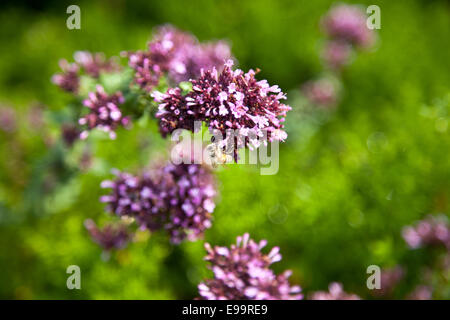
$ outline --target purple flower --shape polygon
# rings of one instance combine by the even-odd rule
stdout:
[[[171,88],[164,94],[157,92],[153,92],[152,95],[156,102],[160,102],[158,111],[155,116],[159,119],[159,127],[161,134],[165,137],[177,129],[184,129],[194,131],[194,121],[202,121],[204,117],[202,113],[203,109],[199,108],[191,108],[187,101],[191,98],[183,96],[180,88]]]
[[[307,82],[302,86],[302,90],[309,102],[317,106],[327,108],[334,107],[337,102],[338,96],[337,87],[335,83],[331,80],[326,78],[321,78],[317,80],[312,80]]]
[[[59,64],[63,72],[52,76],[52,82],[66,91],[77,95],[80,83],[80,74],[82,70],[88,75],[95,78],[99,78],[100,72],[112,72],[120,70],[119,64],[114,59],[106,59],[103,53],[95,53],[93,54],[87,51],[77,51],[74,55],[75,63],[68,63],[68,61],[64,59],[59,60]]]
[[[338,69],[349,62],[352,52],[352,48],[347,42],[336,40],[338,41],[328,41],[325,46],[322,52],[322,58],[326,64],[328,66],[333,69]]]
[[[329,291],[319,291],[315,292],[311,295],[310,300],[360,300],[361,298],[355,294],[346,293],[343,289],[343,287],[341,283],[336,282],[332,282],[329,286]]]
[[[108,224],[103,227],[103,229],[99,229],[93,220],[89,219],[85,221],[85,226],[94,241],[101,246],[104,250],[109,251],[113,249],[119,249],[123,248],[127,244],[131,237],[130,233],[125,225],[120,223],[116,224]]]
[[[104,53],[91,53],[87,51],[77,51],[74,55],[75,62],[85,71],[85,73],[94,78],[98,78],[101,72],[114,72],[120,70],[120,65],[113,59],[106,59]]]
[[[367,18],[363,9],[356,5],[341,4],[332,7],[328,13],[323,19],[322,23],[325,31],[331,38],[348,42],[359,47],[369,47],[374,41],[374,34],[371,29],[367,28],[366,21]]]
[[[163,229],[170,233],[172,243],[179,243],[185,239],[193,241],[202,237],[205,230],[211,226],[211,215],[215,207],[213,199],[216,193],[213,176],[208,169],[200,165],[192,164],[182,164],[178,165],[168,164],[166,166],[140,176],[135,176],[125,173],[116,172],[116,181],[104,181],[101,187],[112,188],[112,193],[101,198],[102,202],[108,203],[108,210],[120,216],[134,217],[140,228],[152,231]]]
[[[52,82],[61,88],[66,91],[74,94],[78,93],[79,85],[80,81],[79,76],[79,66],[75,63],[69,64],[67,60],[62,59],[58,62],[62,70],[62,73],[56,74],[52,76]]]
[[[162,219],[162,215],[165,205],[164,200],[161,196],[158,184],[153,181],[148,173],[141,176],[134,176],[130,174],[114,171],[117,178],[113,181],[106,180],[101,183],[101,188],[112,188],[112,192],[108,195],[102,196],[99,201],[107,203],[107,210],[121,217],[128,218],[135,218],[139,226],[153,231],[161,228],[163,223]]]
[[[212,175],[206,167],[194,164],[189,165],[185,164],[177,165],[169,164],[163,168],[164,174],[160,177],[163,187],[163,191],[166,195],[166,205],[169,215],[164,227],[171,235],[172,242],[179,243],[187,237],[188,241],[193,241],[202,237],[205,230],[211,227],[211,215],[214,210],[215,206],[213,199],[216,194],[214,180]]]
[[[101,85],[97,85],[96,92],[89,93],[88,99],[84,100],[83,103],[86,107],[90,109],[89,113],[79,119],[79,125],[87,125],[87,130],[81,132],[80,137],[82,139],[86,139],[88,135],[88,131],[97,128],[109,133],[110,139],[115,139],[116,135],[115,131],[118,126],[128,126],[130,120],[128,117],[124,117],[119,107],[119,105],[124,103],[124,99],[121,92],[117,92],[113,95],[109,95],[106,93]]]
[[[279,140],[283,141],[288,136],[283,130],[286,113],[292,108],[279,101],[287,98],[278,86],[270,86],[266,80],[257,81],[254,76],[256,72],[252,70],[246,73],[238,69],[234,71],[230,68],[234,65],[232,60],[228,60],[220,76],[215,68],[203,72],[200,78],[190,81],[193,90],[183,97],[179,88],[170,89],[164,94],[155,91],[152,95],[160,104],[157,116],[160,120],[160,131],[164,137],[177,129],[194,130],[193,121],[205,121],[212,133],[218,132],[225,138],[229,130],[237,131],[239,139],[235,148],[235,161],[238,147],[259,147],[258,137],[263,137],[266,133],[268,141]]]
[[[134,82],[146,91],[151,91],[154,87],[158,85],[160,79],[169,68],[170,58],[174,45],[173,39],[167,39],[163,40],[157,41],[149,44],[149,51],[141,51],[124,53],[124,55],[128,57],[129,61],[129,66],[135,70]]]
[[[402,234],[404,239],[410,247],[414,249],[419,247],[426,246],[435,246],[444,245],[445,247],[450,249],[450,227],[446,217],[428,215],[425,219],[420,221],[414,226],[408,226],[403,229]]]
[[[212,247],[206,242],[205,247],[207,253],[205,260],[211,263],[210,269],[214,272],[214,278],[206,280],[198,285],[199,293],[202,299],[215,300],[236,300],[240,299],[255,300],[290,300],[303,299],[300,286],[290,286],[288,279],[292,272],[288,270],[277,276],[269,267],[271,264],[281,260],[278,247],[274,247],[268,254],[262,254],[261,249],[266,245],[267,241],[263,240],[257,243],[250,239],[247,233],[242,236],[237,237],[237,244],[230,247]]]
[[[199,77],[201,69],[220,68],[225,60],[231,58],[230,47],[224,42],[200,44],[196,38],[189,33],[181,31],[168,24],[157,29],[157,32],[153,40],[148,45],[148,51],[129,52],[124,54],[129,57],[129,64],[135,71],[134,82],[146,91],[150,91],[158,84],[160,79],[163,75],[168,74],[169,80],[175,84],[180,82]]]

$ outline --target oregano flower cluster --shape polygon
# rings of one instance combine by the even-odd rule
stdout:
[[[450,250],[450,226],[446,218],[442,216],[435,216],[429,215],[424,219],[420,221],[414,226],[406,226],[403,230],[402,234],[404,239],[410,248],[414,248],[413,249],[425,246],[443,246],[449,250]]]
[[[70,63],[64,59],[59,60],[59,65],[62,70],[62,73],[59,73],[52,76],[52,82],[59,87],[65,91],[70,93],[77,94],[79,89],[80,83],[79,73],[80,69],[79,65],[75,63]]]
[[[303,299],[300,286],[291,286],[288,281],[291,274],[289,270],[277,275],[270,269],[270,265],[281,260],[281,255],[278,247],[273,247],[267,255],[260,251],[267,245],[267,240],[261,240],[258,244],[250,238],[248,233],[247,233],[242,236],[238,236],[236,244],[229,247],[212,247],[206,242],[205,247],[207,253],[205,260],[211,264],[210,268],[214,274],[214,278],[206,280],[198,285],[199,293],[201,298],[211,300],[292,300]]]
[[[325,45],[322,53],[322,57],[328,66],[334,69],[338,69],[349,62],[353,52],[353,48],[370,48],[375,42],[375,32],[367,27],[366,21],[367,19],[364,9],[357,5],[340,4],[332,7],[328,13],[322,19],[322,27],[325,33],[329,37]]]
[[[194,131],[194,121],[204,121],[212,132],[218,132],[226,139],[228,130],[237,130],[239,139],[235,147],[235,161],[237,155],[236,150],[240,147],[258,148],[260,144],[260,138],[267,134],[267,141],[275,140],[282,141],[288,137],[283,128],[286,114],[291,108],[280,101],[287,98],[278,86],[270,86],[266,80],[258,81],[255,77],[256,72],[251,70],[246,73],[239,69],[232,70],[233,61],[229,60],[225,63],[223,71],[219,73],[215,68],[203,72],[199,78],[191,81],[192,91],[183,96],[180,88],[170,89],[164,94],[156,91],[151,94],[159,104],[159,110],[156,116],[160,120],[159,125],[163,137],[178,129],[185,129]]]
[[[165,166],[156,169],[152,172],[147,172],[138,176],[115,171],[116,179],[103,181],[101,185],[104,188],[112,188],[111,193],[101,197],[101,201],[107,203],[107,210],[121,217],[134,218],[140,229],[154,231],[162,229],[168,232],[173,243],[179,243],[185,239],[192,241],[201,238],[205,230],[211,226],[211,215],[215,207],[214,198],[216,194],[214,178],[208,168],[195,164],[186,164],[174,165],[170,163]]]
[[[88,99],[84,99],[83,103],[85,107],[89,108],[89,113],[78,120],[79,124],[83,126],[87,126],[87,130],[82,131],[80,135],[81,140],[87,138],[90,130],[97,128],[108,133],[111,139],[115,139],[116,137],[115,129],[119,126],[127,126],[130,122],[129,117],[123,116],[122,112],[118,107],[125,102],[124,97],[120,91],[109,96],[101,85],[97,85],[95,92],[89,93]]]
[[[357,5],[339,4],[340,5],[333,6],[328,13],[323,19],[322,23],[325,31],[330,37],[337,40],[346,41],[357,46],[367,46],[373,43],[374,37],[372,30],[368,28],[366,22],[367,18],[363,8]]]
[[[120,71],[121,67],[116,60],[116,57],[114,57],[107,59],[103,53],[91,53],[88,51],[77,51],[74,55],[74,59],[77,64],[83,69],[86,74],[94,78],[98,78],[102,72],[110,73]]]
[[[78,51],[74,53],[75,63],[70,63],[65,59],[61,59],[59,63],[62,73],[55,74],[52,78],[52,82],[64,90],[74,94],[78,94],[80,83],[80,77],[82,72],[91,77],[98,78],[101,72],[107,72],[107,73],[119,71],[121,68],[117,61],[112,58],[106,59],[103,53],[91,53],[87,51]]]
[[[221,68],[224,61],[231,58],[231,52],[229,46],[223,41],[207,43],[199,43],[197,39],[189,33],[180,31],[169,25],[166,25],[158,29],[153,41],[149,42],[147,51],[128,52],[124,52],[123,55],[128,57],[129,61],[129,66],[135,70],[134,82],[143,89],[149,92],[158,84],[162,76],[168,75],[170,81],[174,84],[196,78],[199,76],[202,69]]]

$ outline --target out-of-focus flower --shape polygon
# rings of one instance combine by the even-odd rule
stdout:
[[[343,285],[340,283],[336,282],[332,282],[329,286],[329,291],[318,291],[311,294],[310,300],[359,300],[361,299],[358,295],[345,292],[343,289]]]
[[[1,130],[7,133],[11,133],[15,131],[17,127],[17,124],[16,113],[14,109],[10,107],[4,106],[0,106],[0,130]]]
[[[286,271],[279,275],[277,275],[269,268],[271,264],[281,260],[281,256],[278,247],[274,247],[268,254],[262,254],[261,249],[266,245],[267,241],[263,240],[257,243],[250,239],[247,233],[242,236],[237,237],[237,244],[230,247],[212,247],[206,242],[205,247],[207,253],[205,260],[211,263],[210,269],[214,272],[214,278],[206,280],[198,285],[199,293],[202,299],[215,300],[235,300],[239,299],[262,300],[290,300],[303,299],[300,286],[291,286],[288,281],[291,271]]]
[[[81,171],[87,171],[92,166],[93,162],[93,158],[92,153],[89,149],[90,148],[85,148],[83,151],[79,160],[79,166]]]
[[[52,78],[52,82],[66,91],[77,95],[80,83],[80,74],[83,70],[88,75],[94,78],[98,78],[101,72],[115,72],[121,69],[120,65],[112,58],[106,59],[103,53],[91,53],[87,51],[78,51],[74,53],[75,63],[69,63],[66,59],[61,59],[59,63],[62,73],[55,74]]]
[[[302,87],[302,91],[311,104],[321,107],[328,108],[333,107],[336,105],[338,98],[338,92],[337,85],[334,81],[327,78],[321,78],[317,80],[312,80],[305,83]]]
[[[117,92],[111,95],[107,94],[101,85],[97,85],[96,92],[89,93],[88,99],[84,100],[83,103],[86,107],[90,109],[89,113],[79,119],[79,125],[87,125],[87,130],[81,132],[80,137],[82,139],[86,139],[88,135],[88,131],[97,128],[109,133],[110,139],[115,139],[116,135],[115,131],[118,126],[127,126],[130,122],[129,117],[124,117],[119,107],[119,105],[124,103],[124,99],[121,92]]]
[[[119,71],[121,68],[119,64],[113,59],[115,58],[106,59],[104,53],[93,53],[86,51],[78,51],[74,53],[75,62],[85,71],[85,73],[92,77],[98,78],[101,72],[112,72]]]
[[[37,104],[34,104],[29,108],[27,116],[29,124],[30,124],[31,128],[35,129],[39,129],[43,127],[44,123],[44,118],[43,111],[45,106],[39,103],[35,103]]]
[[[256,72],[252,70],[246,73],[238,69],[234,71],[230,68],[234,65],[232,60],[228,60],[220,76],[215,68],[204,72],[199,79],[191,80],[192,91],[183,97],[180,88],[170,89],[164,94],[159,92],[153,92],[152,95],[156,101],[160,103],[158,112],[156,116],[160,119],[160,132],[165,136],[177,129],[194,130],[194,121],[205,121],[212,133],[219,132],[222,138],[227,136],[227,131],[232,130],[239,133],[236,145],[235,160],[237,155],[237,148],[246,147],[259,147],[260,143],[258,139],[266,133],[268,141],[279,140],[283,141],[288,137],[283,128],[286,114],[291,108],[279,101],[287,97],[277,85],[270,86],[266,80],[257,81],[254,76]]]
[[[408,295],[407,299],[410,300],[431,300],[432,298],[432,289],[430,286],[422,285],[418,285],[413,291],[413,292]]]
[[[144,90],[149,91],[159,84],[160,79],[164,73],[164,70],[161,69],[161,65],[157,64],[151,60],[153,55],[150,52],[138,51],[131,53],[127,53],[129,60],[129,66],[135,70],[134,82]]]
[[[340,4],[332,7],[325,17],[323,18],[322,23],[324,30],[330,38],[345,41],[359,47],[367,47],[373,44],[374,40],[374,33],[371,29],[367,28],[366,21],[367,18],[363,9],[359,6],[355,5]]]
[[[174,84],[194,78],[199,77],[201,69],[212,69],[213,67],[220,68],[225,60],[231,58],[230,47],[224,42],[200,44],[192,34],[181,31],[169,25],[159,27],[154,37],[153,41],[149,42],[147,51],[141,51],[124,53],[129,59],[129,64],[135,71],[134,82],[146,91],[150,91],[159,83],[160,77],[167,73],[170,79]]]
[[[428,215],[425,219],[420,221],[414,226],[408,226],[403,229],[402,234],[404,239],[408,245],[410,247],[414,249],[419,247],[426,246],[436,246],[443,245],[450,250],[450,228],[449,224],[447,220],[444,216],[436,216]]]
[[[389,269],[383,269],[381,272],[381,277],[380,282],[381,288],[372,290],[371,291],[375,296],[384,297],[391,295],[397,285],[404,276],[404,269],[400,266],[396,266]]]
[[[179,65],[175,62],[174,58],[181,49],[187,46],[193,46],[196,40],[189,34],[176,29],[168,25],[159,28],[153,40],[149,42],[147,51],[141,51],[124,53],[129,59],[129,66],[135,70],[134,82],[146,91],[150,91],[158,84],[161,77],[166,73],[170,71],[181,74],[186,72],[185,66],[181,64]]]
[[[341,41],[327,41],[322,52],[322,58],[327,66],[333,69],[339,69],[350,61],[352,53],[352,48],[347,42]]]
[[[198,78],[201,74],[201,69],[208,70],[215,68],[222,72],[224,62],[231,58],[231,53],[229,45],[221,40],[217,42],[212,42],[203,44],[199,43],[195,43],[194,45],[187,45],[183,46],[178,50],[173,59],[169,70],[169,78],[176,84],[180,82]]]
[[[61,131],[62,138],[65,144],[69,147],[71,147],[77,139],[79,139],[80,134],[80,130],[74,125],[70,123],[66,123],[62,125],[62,133]]]
[[[75,63],[69,63],[66,59],[61,59],[59,62],[60,68],[62,69],[62,73],[56,74],[52,76],[52,82],[59,87],[64,90],[68,92],[76,94],[78,91],[80,82],[79,73],[79,66]]]
[[[170,234],[172,243],[179,243],[185,239],[192,241],[202,237],[205,230],[211,226],[211,214],[215,208],[214,197],[216,193],[213,176],[206,167],[194,164],[182,164],[178,165],[168,164],[166,166],[158,169],[151,173],[147,173],[137,177],[126,173],[115,172],[117,177],[115,181],[104,181],[101,187],[112,188],[112,193],[101,198],[102,202],[108,203],[108,210],[122,217],[131,217],[135,219],[140,228],[155,231],[159,229],[165,229]]]
[[[119,249],[123,248],[127,244],[131,237],[131,235],[125,225],[121,223],[113,224],[111,223],[106,225],[101,229],[97,226],[93,220],[89,219],[85,221],[85,226],[93,240],[105,250],[109,251],[113,249]]]

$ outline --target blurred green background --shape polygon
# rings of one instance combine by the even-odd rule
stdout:
[[[331,7],[332,1],[269,0],[227,1],[117,1],[90,1],[2,2],[0,16],[0,105],[16,109],[17,130],[13,133],[0,131],[0,299],[191,299],[198,295],[196,286],[203,278],[211,276],[204,261],[203,240],[172,247],[165,235],[140,233],[126,249],[112,254],[108,261],[101,260],[101,248],[92,242],[82,223],[87,217],[102,222],[111,220],[98,200],[102,192],[98,184],[109,176],[110,167],[133,172],[166,155],[166,142],[158,135],[155,121],[143,119],[129,131],[120,130],[117,141],[97,139],[77,143],[71,151],[58,143],[60,128],[58,120],[71,98],[50,82],[51,75],[59,71],[57,63],[60,58],[72,59],[73,52],[82,49],[116,56],[123,50],[144,49],[153,27],[163,23],[170,23],[197,36],[201,40],[228,39],[241,69],[262,68],[259,77],[279,86],[293,98],[301,84],[323,71],[318,53],[324,37],[319,28],[320,17]],[[277,175],[261,176],[258,167],[233,165],[216,170],[220,191],[212,228],[206,232],[205,240],[211,244],[230,245],[238,235],[248,231],[255,240],[266,238],[270,246],[280,246],[283,260],[274,265],[275,271],[294,270],[290,283],[300,284],[306,292],[325,289],[331,281],[342,281],[345,289],[370,299],[366,284],[368,265],[375,264],[384,268],[402,264],[408,273],[395,294],[399,298],[422,282],[422,269],[428,265],[434,252],[424,249],[409,251],[401,236],[401,228],[430,213],[449,215],[450,179],[450,6],[448,1],[371,1],[357,1],[362,5],[378,4],[381,9],[381,29],[376,50],[359,53],[353,63],[342,73],[343,97],[334,114],[318,125],[299,120],[288,124],[291,134],[280,150],[280,168]],[[66,9],[72,3],[81,7],[81,30],[68,30]],[[81,267],[81,290],[68,290],[66,269],[70,264]],[[434,298],[450,298],[450,285],[448,281],[435,292]],[[288,101],[296,112],[295,98]],[[77,173],[72,167],[81,167],[81,172]],[[295,130],[303,126],[312,130]]]

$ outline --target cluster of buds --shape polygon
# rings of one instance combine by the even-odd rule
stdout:
[[[234,151],[234,158],[237,162],[237,149],[243,147],[258,148],[260,144],[258,138],[266,137],[268,141],[278,140],[283,141],[288,137],[283,128],[286,114],[291,108],[279,101],[287,98],[277,85],[270,86],[266,80],[257,81],[255,77],[255,71],[251,70],[245,74],[242,70],[232,70],[233,61],[229,60],[225,63],[223,71],[219,74],[215,68],[205,71],[198,79],[190,81],[192,85],[192,91],[183,96],[180,88],[170,89],[164,94],[156,91],[152,93],[153,98],[160,103],[158,112],[156,116],[160,121],[160,131],[164,137],[178,129],[185,129],[194,131],[194,121],[204,121],[215,136],[217,135],[221,138],[229,136],[229,132],[237,133],[232,136],[238,138]],[[226,143],[227,137],[221,141]]]
[[[186,239],[193,241],[202,237],[205,230],[211,226],[211,215],[215,208],[214,197],[216,193],[214,180],[212,174],[206,167],[195,164],[182,164],[178,165],[168,164],[163,167],[139,176],[134,176],[127,173],[114,172],[117,178],[113,181],[103,181],[101,185],[104,188],[112,188],[112,192],[108,195],[102,196],[101,201],[108,204],[107,209],[111,212],[123,218],[133,218],[141,229],[146,229],[153,231],[164,229],[169,233],[173,243],[179,243]]]
[[[93,220],[89,219],[85,221],[85,226],[90,235],[94,241],[106,251],[109,251],[113,249],[119,249],[123,248],[127,244],[131,237],[131,235],[125,225],[121,223],[113,224],[111,223],[106,225],[101,229],[97,226]]]
[[[201,44],[194,36],[189,33],[180,31],[170,25],[166,25],[158,29],[153,41],[149,42],[147,51],[128,52],[122,53],[129,58],[129,66],[135,70],[134,82],[143,89],[149,92],[159,83],[160,78],[164,75],[168,75],[169,79],[173,84],[177,84],[182,81],[187,81],[198,77],[202,69],[220,68],[224,61],[231,57],[230,48],[225,42],[218,42]]]
[[[360,6],[344,4],[340,4],[332,7],[328,13],[322,20],[322,26],[329,39],[324,48],[322,56],[327,65],[335,69],[337,69],[348,63],[352,53],[352,47],[363,48],[367,48],[373,45],[375,40],[375,35],[373,31],[367,27],[366,20],[367,18],[364,11]]]
[[[87,51],[78,51],[74,53],[75,63],[70,63],[64,59],[60,59],[59,63],[62,73],[55,74],[52,78],[52,82],[64,90],[77,95],[80,84],[80,75],[83,70],[86,75],[94,78],[98,78],[101,72],[115,72],[120,70],[120,66],[113,58],[109,59],[106,59],[103,53],[95,53],[93,54]]]
[[[417,223],[416,226],[408,226],[403,229],[402,234],[404,239],[410,248],[418,248],[424,246],[438,246],[442,245],[449,249],[450,249],[450,227],[448,222],[446,218],[439,216],[437,217],[430,215],[423,220],[422,220]]]
[[[111,95],[107,94],[101,85],[97,85],[95,92],[90,92],[88,98],[83,101],[84,106],[90,109],[88,114],[80,118],[78,122],[82,126],[86,125],[88,129],[81,132],[80,137],[82,139],[86,139],[90,130],[97,128],[108,133],[111,139],[115,139],[116,135],[115,131],[118,126],[127,126],[130,122],[129,117],[124,117],[118,106],[124,103],[124,98],[121,92],[117,92]]]
[[[205,246],[207,253],[205,260],[211,263],[210,269],[214,272],[214,278],[206,280],[198,285],[199,293],[202,299],[215,300],[236,300],[240,299],[251,300],[290,300],[303,299],[300,286],[290,286],[288,279],[291,274],[289,270],[277,276],[269,267],[272,263],[282,260],[278,247],[274,247],[268,254],[262,254],[261,249],[266,245],[267,241],[263,240],[257,243],[250,239],[248,233],[241,236],[237,237],[237,244],[230,247],[211,247],[207,242]]]
[[[358,295],[345,292],[343,289],[343,285],[340,283],[336,282],[332,282],[329,286],[329,291],[318,291],[311,294],[310,299],[311,300],[359,300],[361,299]]]

